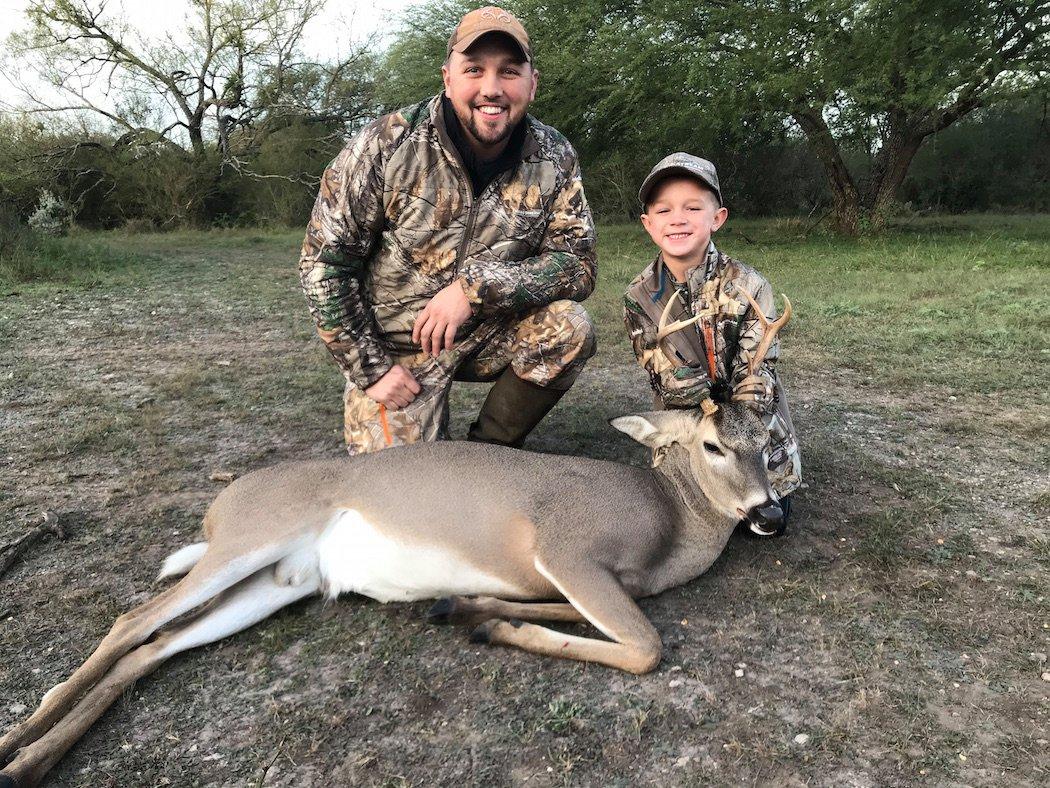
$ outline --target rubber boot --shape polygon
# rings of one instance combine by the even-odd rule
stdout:
[[[469,429],[467,440],[497,444],[520,448],[526,437],[563,396],[565,391],[544,387],[521,379],[508,367],[490,390],[476,420]]]

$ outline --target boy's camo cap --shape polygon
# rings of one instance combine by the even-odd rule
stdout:
[[[510,36],[519,46],[527,62],[532,62],[532,52],[528,35],[520,21],[509,12],[494,6],[487,6],[470,12],[463,16],[449,40],[447,50],[447,57],[454,51],[463,53],[483,35],[496,32]]]
[[[700,180],[703,185],[713,191],[718,200],[719,206],[723,204],[717,172],[714,164],[708,160],[683,152],[676,152],[669,155],[656,164],[645,179],[639,191],[639,199],[643,206],[647,205],[650,194],[658,181],[670,175],[679,174],[686,175]]]

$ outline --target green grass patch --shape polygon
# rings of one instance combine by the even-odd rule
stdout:
[[[118,244],[101,242],[96,235],[53,238],[27,235],[23,242],[6,247],[0,255],[0,286],[8,287],[30,283],[58,283],[88,287],[98,284],[110,276],[142,265],[146,259],[143,255],[124,249]]]

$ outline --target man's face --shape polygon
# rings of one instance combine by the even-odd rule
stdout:
[[[501,153],[512,131],[522,119],[536,92],[538,74],[528,62],[523,62],[521,52],[509,37],[491,33],[481,38],[465,53],[453,52],[447,64],[442,69],[445,90],[475,152],[483,158],[491,158]]]
[[[717,200],[711,192],[703,187],[693,178],[681,176],[670,176],[659,182],[651,194],[645,213],[641,217],[642,223],[654,242],[662,251],[666,259],[695,262],[706,250],[713,231],[718,229],[727,218],[728,210],[717,205]]]

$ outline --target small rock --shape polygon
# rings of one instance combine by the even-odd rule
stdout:
[[[742,668],[738,668],[734,671],[734,675],[738,678],[740,678],[744,676],[744,671]]]
[[[235,473],[224,471],[213,471],[209,477],[210,481],[229,483],[233,481],[236,477]]]
[[[27,711],[27,705],[20,703],[16,703],[9,706],[9,712],[15,715],[21,715]]]
[[[796,735],[793,740],[796,745],[802,746],[806,745],[810,739],[810,735],[803,733],[799,733],[801,734]]]
[[[1042,652],[1033,652],[1029,654],[1031,660],[1036,662],[1039,664],[1044,664],[1047,660],[1047,654]]]
[[[1050,672],[1043,672],[1041,676],[1042,680],[1049,682],[1050,682]]]
[[[685,683],[682,679],[674,679],[669,682],[668,686],[673,689],[681,686]]]

